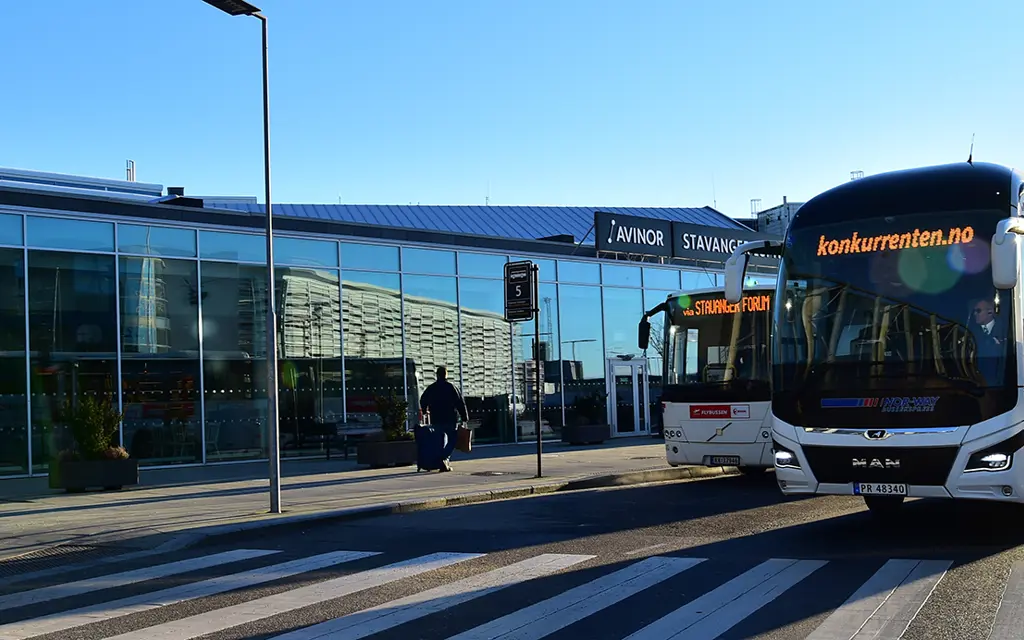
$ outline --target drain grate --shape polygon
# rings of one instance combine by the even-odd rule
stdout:
[[[479,476],[502,476],[521,475],[525,475],[521,472],[513,472],[491,471],[485,471],[481,472],[474,472],[468,475]]]
[[[111,547],[99,547],[75,545],[63,545],[40,550],[0,561],[0,577],[7,577],[96,559],[114,555],[124,551]]]

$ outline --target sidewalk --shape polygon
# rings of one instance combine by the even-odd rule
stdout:
[[[645,437],[584,447],[545,442],[542,464],[543,478],[537,478],[535,448],[523,445],[478,448],[471,454],[455,453],[452,473],[416,472],[415,467],[370,470],[343,459],[282,462],[282,514],[270,514],[265,462],[214,467],[141,471],[140,485],[117,492],[61,493],[48,489],[46,478],[0,481],[0,561],[61,545],[73,548],[77,555],[102,555],[124,550],[181,548],[206,537],[252,528],[293,523],[308,519],[361,517],[556,491],[723,474],[725,468],[667,467],[662,442]]]

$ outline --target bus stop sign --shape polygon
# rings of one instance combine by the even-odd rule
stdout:
[[[504,272],[505,278],[505,319],[510,322],[527,321],[533,319],[536,303],[534,299],[535,279],[534,264],[530,261],[522,261],[520,262],[506,263]]]

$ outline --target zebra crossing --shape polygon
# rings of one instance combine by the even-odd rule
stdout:
[[[772,616],[800,608],[815,623],[793,636],[811,640],[900,639],[955,565],[951,560],[880,559],[868,568],[863,561],[774,558],[749,561],[662,554],[643,558],[580,553],[542,553],[524,549],[484,553],[449,551],[402,557],[399,553],[370,550],[338,550],[295,558],[279,550],[235,549],[120,571],[105,567],[106,573],[0,595],[0,640],[83,638],[127,640],[183,640],[227,633],[231,638],[256,636],[278,640],[359,639],[377,636],[461,640],[539,640],[543,638],[614,638],[632,640],[712,640],[752,633],[755,621],[767,631],[775,628]],[[979,636],[993,640],[1024,640],[1024,561],[1008,567],[1001,596]],[[817,603],[810,597],[827,585],[843,590],[842,601]]]

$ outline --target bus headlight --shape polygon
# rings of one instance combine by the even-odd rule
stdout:
[[[774,466],[777,468],[782,468],[801,469],[800,465],[795,453],[773,441]]]
[[[1024,444],[1024,431],[1023,431],[1003,441],[974,453],[969,457],[964,472],[973,472],[986,471],[991,472],[1004,471],[1012,467],[1013,456]]]

